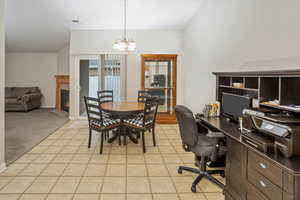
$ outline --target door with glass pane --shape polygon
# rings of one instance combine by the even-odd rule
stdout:
[[[142,74],[141,81],[142,79],[141,88],[144,90],[148,90],[151,95],[158,97],[158,101],[159,105],[158,110],[158,123],[172,123],[176,122],[175,114],[174,109],[176,105],[176,81],[177,55],[166,55],[152,54],[150,55],[142,55]]]
[[[86,117],[86,111],[84,99],[84,96],[87,96],[97,98],[97,91],[102,90],[113,90],[114,96],[114,101],[120,101],[126,98],[126,60],[125,55],[111,54],[102,54],[104,55],[86,56],[79,56],[77,60],[78,65],[77,72],[77,97],[78,101],[77,106],[77,117]]]
[[[101,78],[99,71],[99,60],[96,56],[94,59],[80,59],[79,62],[79,112],[79,116],[86,116],[86,109],[84,100],[84,96],[87,96],[97,98],[97,92],[100,87],[100,76]]]

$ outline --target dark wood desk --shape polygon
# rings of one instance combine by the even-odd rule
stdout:
[[[300,200],[300,157],[285,158],[285,157],[273,154],[265,154],[240,142],[240,137],[241,133],[238,129],[236,124],[229,122],[224,117],[218,117],[216,118],[202,118],[198,121],[208,127],[219,131],[225,134],[227,139],[227,146],[228,150],[226,160],[226,177],[225,198],[227,200]]]

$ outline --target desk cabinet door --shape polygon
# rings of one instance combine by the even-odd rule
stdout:
[[[226,192],[228,192],[233,199],[238,200],[245,200],[246,198],[246,190],[245,186],[246,174],[247,154],[247,150],[245,146],[244,146],[240,143],[233,140],[229,138],[227,138],[227,148],[228,148],[226,160]]]

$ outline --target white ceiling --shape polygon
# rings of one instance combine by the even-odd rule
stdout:
[[[57,51],[68,43],[69,39],[70,29],[119,29],[123,28],[123,0],[7,0],[6,35],[6,50],[12,52],[48,52]],[[128,0],[128,29],[183,29],[188,22],[196,12],[203,0]],[[77,19],[81,22],[76,25],[71,23],[71,19]]]

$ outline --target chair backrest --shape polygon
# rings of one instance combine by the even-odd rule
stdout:
[[[183,145],[186,150],[190,149],[193,146],[198,142],[198,130],[196,122],[193,114],[191,110],[184,106],[180,105],[179,105],[175,107],[175,112],[177,119],[180,131],[180,133]]]
[[[145,102],[144,112],[143,117],[143,124],[144,126],[152,124],[155,124],[157,114],[158,106],[158,99],[155,97],[148,97]]]
[[[85,103],[86,107],[87,115],[89,123],[90,126],[91,122],[96,122],[100,125],[103,126],[103,118],[102,113],[101,104],[99,100],[100,99],[89,97],[84,96]]]
[[[102,90],[97,92],[98,98],[101,104],[102,103],[109,102],[113,102],[113,90]]]
[[[149,97],[151,97],[150,93],[148,92],[150,91],[144,90],[139,90],[138,93],[138,102],[146,102],[146,99]]]

